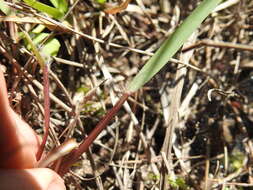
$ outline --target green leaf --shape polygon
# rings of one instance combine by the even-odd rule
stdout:
[[[180,186],[180,188],[185,190],[188,189],[188,186],[185,181],[182,177],[178,177],[176,180],[176,184],[177,184],[179,188]]]
[[[235,171],[236,171],[241,168],[243,167],[243,162],[245,158],[245,154],[236,148],[232,151],[232,155],[230,156],[229,157],[230,162],[231,166],[230,169],[234,170]]]
[[[0,10],[6,15],[10,15],[11,13],[11,9],[5,4],[3,0],[0,0]]]
[[[60,12],[65,13],[68,9],[68,2],[65,0],[50,0],[50,1],[54,6],[55,8],[59,9]]]
[[[55,38],[48,40],[42,47],[42,49],[38,49],[37,47],[45,38],[49,36],[49,33],[38,33],[40,34],[36,34],[31,40],[27,39],[31,37],[25,36],[24,36],[27,41],[27,49],[29,49],[33,50],[33,51],[40,62],[40,63],[42,67],[44,63],[49,61],[49,58],[50,60],[52,56],[56,56],[58,54],[60,46],[60,42]],[[31,35],[32,37],[32,34]]]
[[[34,38],[32,38],[32,40],[34,45],[37,45],[45,39],[49,34],[47,33],[38,33],[40,34],[36,34]]]
[[[170,185],[174,188],[179,188],[183,190],[185,190],[189,189],[189,187],[186,183],[184,179],[181,177],[176,177],[175,179],[169,178],[168,179]]]
[[[45,25],[39,24],[39,25],[35,27],[32,31],[32,33],[38,34],[42,32],[45,28]]]
[[[191,14],[176,30],[171,36],[170,38],[165,41],[162,45],[140,71],[130,83],[127,89],[131,92],[135,92],[140,88],[154,76],[172,57],[186,41],[195,30],[199,27],[202,22],[212,11],[222,0],[204,0]]]
[[[60,42],[55,38],[48,40],[44,45],[42,48],[41,53],[42,51],[42,55],[47,57],[56,56],[59,50],[60,46]],[[50,34],[48,33],[40,33],[36,35],[32,40],[34,45],[38,45]],[[28,47],[29,49],[29,46]]]
[[[42,69],[45,65],[45,59],[43,58],[35,44],[33,42],[31,38],[27,32],[21,29],[22,33],[21,36],[25,36],[24,37],[27,41],[29,45],[30,45],[33,52],[37,60],[40,65],[40,66]]]
[[[47,14],[53,17],[54,18],[58,19],[62,18],[64,14],[62,13],[64,12],[60,12],[57,8],[54,8],[45,4],[41,3],[36,0],[24,0],[25,3],[35,9],[39,11]]]
[[[96,0],[97,3],[102,4],[106,3],[106,0]]]
[[[60,43],[56,38],[52,38],[54,39],[49,40],[44,46],[42,49],[43,54],[44,54],[48,56],[56,56],[58,54],[60,47]]]
[[[78,88],[77,91],[77,92],[86,94],[87,93],[91,90],[90,88],[85,86],[82,86]]]

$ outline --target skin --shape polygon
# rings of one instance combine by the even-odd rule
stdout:
[[[27,123],[24,122],[12,109],[9,104],[5,81],[3,73],[0,68],[0,156],[0,190],[17,190],[15,189],[23,190],[66,190],[63,179],[56,173],[54,171],[47,168],[35,168],[37,162],[36,159],[36,154],[38,150],[40,142],[39,138]]]

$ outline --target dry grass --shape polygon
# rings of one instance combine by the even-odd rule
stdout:
[[[253,0],[242,0],[218,10],[208,17],[196,33],[196,39],[188,49],[193,52],[178,53],[177,57],[186,64],[190,64],[198,68],[185,67],[176,63],[170,63],[143,88],[131,97],[108,128],[100,134],[90,149],[65,177],[68,189],[162,189],[160,184],[162,177],[172,185],[174,189],[249,189],[253,187],[252,168],[253,150],[252,139],[253,135],[252,82],[253,58],[252,54],[253,22]],[[18,12],[17,16],[36,17],[54,28],[53,34],[61,43],[61,49],[51,66],[51,128],[48,148],[62,141],[66,137],[72,137],[80,141],[90,132],[106,111],[115,103],[123,88],[145,63],[161,43],[190,12],[200,2],[196,0],[159,1],[150,0],[146,1],[132,1],[127,10],[115,15],[108,15],[99,10],[92,1],[81,1],[74,7],[67,19],[73,26],[73,30],[66,29],[63,25],[44,20],[31,12]],[[35,26],[22,21],[18,23],[14,22],[1,22],[0,41],[0,51],[1,63],[4,68],[13,107],[40,134],[43,126],[43,112],[42,75],[34,64],[33,56],[23,48],[23,42],[18,39],[18,28],[22,26],[28,31]],[[165,139],[172,148],[173,161],[167,159],[166,153],[161,152]],[[96,88],[91,96],[85,97],[82,92]],[[208,91],[212,101],[208,100]],[[171,126],[176,129],[170,132]],[[169,162],[174,165],[171,169]]]

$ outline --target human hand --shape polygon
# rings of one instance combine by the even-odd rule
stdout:
[[[56,173],[52,170],[45,168],[35,168],[37,162],[36,158],[36,154],[39,148],[39,138],[26,122],[24,122],[11,108],[8,101],[6,86],[4,78],[3,73],[0,68],[0,190],[5,190],[65,190],[64,182],[62,178]]]

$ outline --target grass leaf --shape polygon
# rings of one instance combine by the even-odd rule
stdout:
[[[43,46],[41,50],[39,50],[41,55],[46,62],[50,57],[55,56],[57,55],[60,47],[60,42],[55,38],[48,40]],[[32,45],[33,46],[38,46],[45,38],[49,36],[49,33],[45,33],[41,32],[41,33],[35,35],[32,39],[32,44],[28,42],[27,48],[29,49],[33,49]]]
[[[45,61],[41,55],[38,49],[27,32],[23,30],[22,31],[22,32],[24,36],[24,37],[27,41],[29,45],[30,45],[33,52],[41,68],[43,68],[45,65]]]
[[[39,2],[35,0],[24,0],[25,3],[35,9],[39,11],[47,14],[53,17],[54,18],[59,19],[64,16],[63,12],[59,11],[58,9],[47,5]]]
[[[5,4],[3,0],[0,0],[0,10],[6,15],[10,15],[11,11],[9,7]]]
[[[140,88],[154,76],[172,57],[179,49],[183,44],[190,36],[200,25],[203,21],[212,11],[222,0],[204,0],[186,19],[176,30],[169,39],[167,39],[140,71],[131,82],[128,87],[127,90],[131,92],[135,92]]]
[[[56,8],[61,12],[64,13],[67,11],[68,7],[68,2],[65,0],[50,0],[50,1],[54,6]]]
[[[52,38],[54,39],[49,40],[44,46],[42,49],[43,54],[45,54],[47,56],[56,56],[58,53],[60,47],[60,43],[56,38]]]

